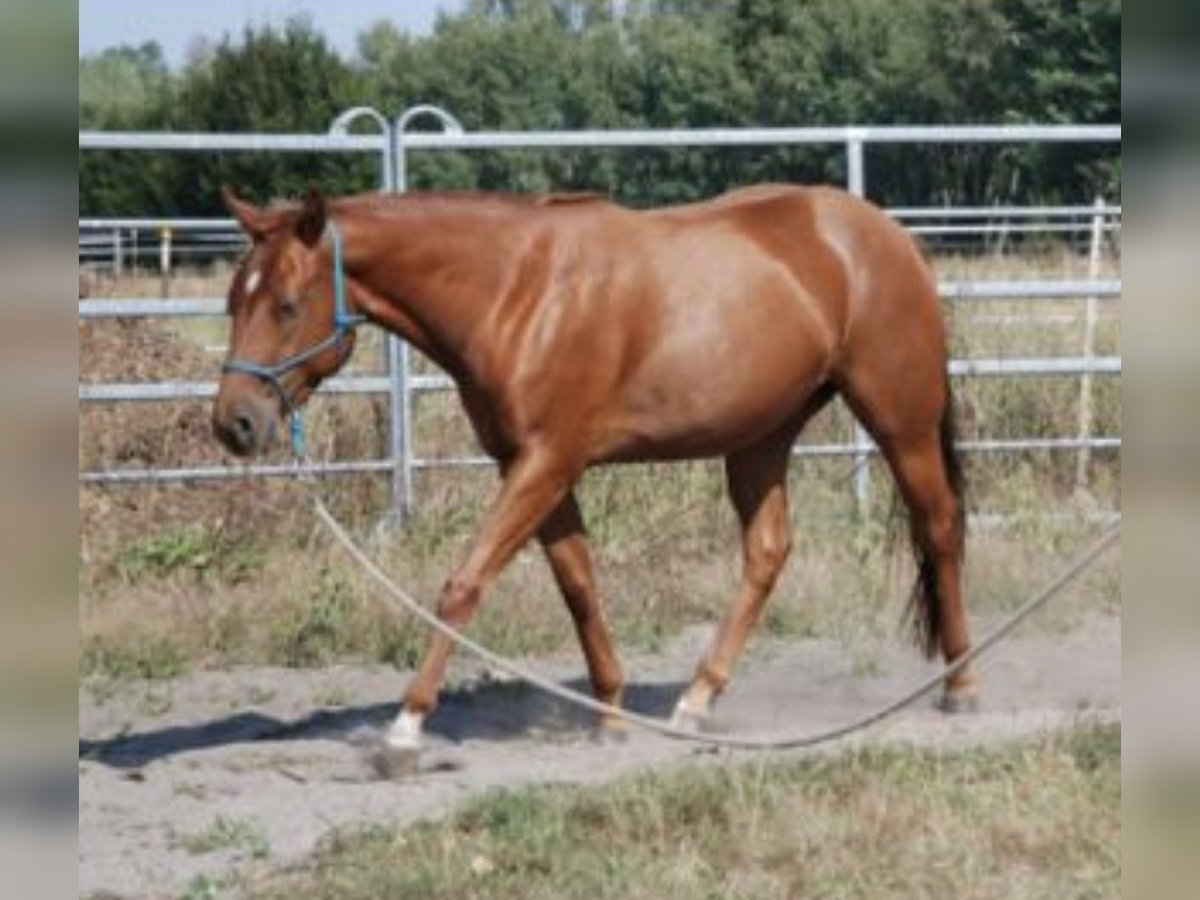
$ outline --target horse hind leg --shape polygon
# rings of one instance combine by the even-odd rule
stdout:
[[[952,450],[936,432],[920,438],[890,444],[885,453],[910,512],[913,545],[918,571],[911,605],[919,641],[930,658],[940,650],[946,663],[952,663],[970,649],[968,626],[962,596],[962,567],[965,524],[955,463],[946,457]],[[946,679],[941,705],[944,710],[952,712],[970,709],[977,705],[978,684],[973,671],[968,667]]]
[[[726,458],[726,471],[729,493],[741,524],[743,548],[743,577],[739,594],[719,626],[711,644],[698,665],[691,684],[677,704],[671,724],[694,731],[709,718],[716,698],[726,687],[747,642],[751,628],[755,625],[790,553],[792,538],[787,499],[787,474],[793,442],[805,423],[833,397],[832,387],[822,386],[799,414],[767,438]]]
[[[970,650],[969,630],[963,602],[962,571],[965,530],[961,475],[954,447],[952,399],[945,373],[931,374],[929,378],[907,382],[903,379],[863,379],[842,389],[845,399],[880,445],[909,512],[913,547],[918,569],[912,609],[919,642],[930,657],[939,650],[948,664]],[[972,709],[977,703],[977,680],[969,667],[946,679],[941,706],[948,711]],[[897,392],[897,384],[913,385],[909,392]]]
[[[743,546],[743,576],[740,592],[720,624],[710,645],[698,665],[691,684],[677,704],[672,721],[675,726],[695,730],[708,719],[715,699],[725,688],[744,649],[750,630],[756,622],[790,552],[791,534],[787,511],[786,471],[791,438],[765,448],[754,447],[729,457],[725,463],[729,491],[741,523]]]

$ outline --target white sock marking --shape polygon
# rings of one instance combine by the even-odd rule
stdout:
[[[418,747],[420,743],[423,716],[421,715],[402,710],[390,727],[386,736],[386,741],[389,746],[403,748]]]

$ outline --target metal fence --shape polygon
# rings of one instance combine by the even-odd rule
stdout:
[[[1093,205],[1036,207],[912,207],[888,209],[890,214],[921,238],[930,252],[1003,253],[1013,242],[1034,237],[1052,237],[1055,242],[1083,251],[1089,250],[1098,227],[1102,242],[1120,231],[1122,207],[1109,205],[1102,200]],[[114,217],[79,219],[78,256],[83,269],[116,277],[131,271],[167,275],[178,266],[204,266],[231,261],[244,251],[247,240],[235,221],[226,218]]]
[[[863,196],[866,183],[865,149],[872,144],[1074,142],[1120,143],[1121,126],[919,126],[679,130],[657,131],[467,132],[446,112],[425,105],[412,107],[392,121],[368,108],[355,108],[338,117],[328,134],[235,134],[80,132],[80,150],[110,149],[181,152],[290,152],[377,153],[380,159],[380,185],[385,192],[406,190],[407,151],[584,148],[716,147],[799,144],[842,144],[847,155],[848,189]],[[1092,277],[1085,280],[946,283],[940,286],[943,298],[955,304],[997,299],[1086,301],[1086,340],[1079,357],[959,359],[950,362],[951,377],[1063,376],[1081,378],[1080,416],[1072,433],[1061,437],[970,441],[961,445],[965,452],[1002,453],[1042,450],[1076,452],[1082,474],[1091,450],[1120,448],[1121,436],[1092,434],[1090,393],[1093,378],[1121,375],[1121,357],[1096,357],[1093,344],[1099,302],[1120,296],[1121,281],[1097,278],[1099,236],[1119,225],[1120,208],[1098,202],[1094,206],[1053,208],[1051,215],[1086,218],[1091,233]],[[403,517],[413,506],[413,472],[428,469],[490,465],[484,457],[424,458],[413,453],[412,412],[416,394],[454,388],[448,377],[415,374],[406,344],[390,337],[385,374],[335,377],[321,387],[326,393],[388,396],[388,453],[384,458],[323,463],[301,468],[287,464],[165,469],[114,469],[80,472],[82,484],[113,484],[202,481],[250,476],[287,477],[303,473],[338,474],[377,472],[391,474],[395,510]],[[80,300],[80,318],[212,316],[223,314],[223,301],[215,298],[173,300],[168,298]],[[208,398],[215,394],[216,382],[163,381],[137,384],[79,384],[79,403],[146,402]],[[998,219],[1001,227],[1013,228],[1013,219],[1048,215],[1046,211],[951,208],[892,210],[915,229],[955,228],[955,221]],[[798,456],[850,456],[856,460],[855,492],[861,504],[867,501],[870,489],[868,460],[876,450],[864,431],[856,427],[852,443],[796,446]],[[226,223],[208,224],[211,220],[132,220],[129,229],[159,228],[157,252],[163,273],[171,269],[171,228],[212,229],[215,236]],[[93,233],[112,225],[81,220],[80,258],[83,263],[105,242]],[[419,117],[434,117],[443,131],[409,134],[408,126]],[[350,134],[349,127],[358,119],[370,119],[380,131],[377,135]],[[107,246],[114,254],[145,252],[140,246],[121,245],[120,238]]]

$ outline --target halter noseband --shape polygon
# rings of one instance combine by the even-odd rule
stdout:
[[[273,365],[267,365],[247,360],[231,359],[222,364],[222,372],[242,373],[256,377],[270,385],[280,397],[283,411],[288,417],[293,453],[298,459],[304,455],[304,431],[300,412],[280,380],[290,372],[331,347],[335,347],[341,355],[344,337],[365,320],[363,316],[348,312],[346,297],[342,239],[335,225],[330,221],[327,227],[333,247],[334,307],[333,330],[328,336],[307,348]]]

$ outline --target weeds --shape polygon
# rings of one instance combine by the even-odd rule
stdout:
[[[81,673],[99,675],[117,679],[137,678],[142,679],[163,679],[175,677],[182,673],[187,666],[181,649],[169,638],[161,635],[144,635],[139,639],[124,635],[117,639],[106,637],[94,637],[85,639],[80,658]]]
[[[207,529],[200,527],[163,535],[157,535],[136,540],[118,555],[114,562],[116,574],[126,582],[135,582],[146,576],[165,577],[182,569],[201,573],[211,566],[216,555],[214,533]]]
[[[136,539],[118,552],[112,563],[115,576],[128,585],[150,578],[165,579],[183,572],[199,580],[217,578],[225,584],[236,585],[257,575],[264,563],[264,551],[252,543],[237,543],[229,541],[219,528],[201,525]]]
[[[256,859],[266,858],[270,851],[269,843],[261,827],[254,822],[218,816],[211,825],[201,831],[178,839],[179,846],[192,855],[201,855],[223,850],[241,851]]]
[[[216,900],[221,896],[219,882],[209,876],[201,874],[196,876],[189,881],[183,893],[179,900]]]
[[[317,583],[303,602],[294,608],[298,618],[284,623],[279,636],[278,658],[288,666],[300,667],[326,664],[346,649],[346,622],[353,614],[353,603],[348,582],[337,572],[325,568],[318,573]]]

